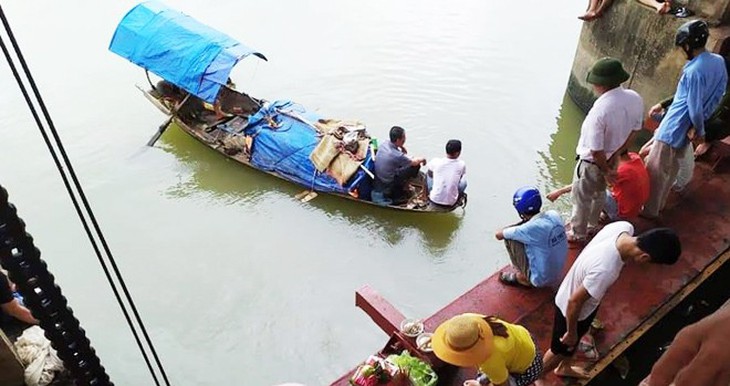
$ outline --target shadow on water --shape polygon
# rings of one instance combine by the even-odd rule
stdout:
[[[540,158],[538,165],[540,177],[543,182],[544,193],[572,183],[572,175],[576,163],[575,158],[575,149],[580,135],[580,131],[585,115],[569,96],[566,90],[556,121],[557,129],[551,136],[550,144],[547,151],[537,151]],[[570,207],[570,201],[565,198],[556,202],[557,208],[564,212],[568,212]]]
[[[191,169],[190,177],[183,176],[179,182],[168,189],[165,193],[171,197],[187,197],[204,192],[223,204],[256,205],[276,194],[289,197],[295,202],[294,195],[302,191],[300,186],[277,178],[239,164],[231,160],[202,144],[182,131],[179,127],[171,126],[160,140],[163,149],[173,155]],[[438,258],[446,252],[460,226],[464,211],[460,208],[451,213],[439,214],[409,213],[353,202],[339,197],[323,194],[309,202],[300,204],[311,210],[319,211],[330,219],[343,220],[356,228],[363,229],[362,235],[378,235],[380,239],[390,245],[398,245],[412,232],[418,232],[425,248],[433,256]]]

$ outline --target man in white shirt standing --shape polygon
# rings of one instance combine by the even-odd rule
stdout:
[[[460,195],[464,193],[467,185],[465,174],[466,167],[464,161],[458,159],[461,153],[462,145],[460,140],[452,139],[447,142],[446,147],[446,158],[435,158],[428,163],[427,181],[430,201],[438,205],[445,206],[452,206],[456,204]]]
[[[569,242],[585,242],[589,227],[597,226],[604,203],[607,183],[612,183],[616,176],[614,155],[628,145],[633,132],[641,130],[644,111],[643,99],[635,91],[622,88],[621,84],[630,78],[619,60],[612,58],[603,58],[596,62],[588,73],[587,82],[593,85],[594,90],[599,96],[583,122],[580,138],[576,150],[577,163],[573,177],[572,196],[573,207],[571,221],[571,230],[568,236]]]
[[[656,228],[634,237],[634,229],[630,222],[618,221],[605,226],[586,247],[578,257],[564,279],[555,297],[555,316],[550,350],[544,356],[544,373],[555,369],[555,375],[569,377],[586,378],[587,374],[583,369],[570,366],[567,362],[571,358],[580,339],[588,330],[597,313],[600,302],[611,285],[617,280],[624,265],[628,263],[651,263],[671,265],[677,261],[681,253],[681,243],[673,230],[666,228]]]

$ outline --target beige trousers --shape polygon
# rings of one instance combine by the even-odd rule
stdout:
[[[655,141],[645,161],[650,180],[650,195],[648,200],[645,204],[642,212],[645,216],[652,217],[657,217],[664,206],[669,193],[672,186],[675,182],[679,168],[679,163],[685,149],[686,148],[676,149],[661,141]]]
[[[571,199],[573,204],[571,222],[571,228],[575,237],[586,237],[588,226],[597,226],[602,211],[605,203],[605,198],[606,182],[603,174],[595,164],[579,160],[576,166],[573,178]]]
[[[529,281],[530,279],[530,272],[529,261],[526,255],[525,245],[522,243],[517,241],[505,239],[504,242],[513,266],[515,266],[522,275]]]

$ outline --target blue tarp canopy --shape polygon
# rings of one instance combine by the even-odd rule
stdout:
[[[120,22],[111,41],[109,49],[113,52],[150,71],[207,102],[214,102],[221,86],[226,84],[233,66],[241,59],[251,54],[266,60],[264,56],[230,37],[199,22],[192,18],[157,1],[143,2],[133,8]]]
[[[320,141],[316,131],[308,124],[278,111],[283,111],[311,123],[316,122],[321,118],[318,114],[307,110],[302,106],[289,101],[276,101],[262,107],[258,112],[249,117],[248,124],[244,129],[244,134],[254,138],[250,161],[253,166],[264,171],[274,172],[288,180],[321,192],[334,192],[344,194],[357,187],[362,191],[363,186],[361,182],[365,181],[369,183],[367,175],[360,169],[345,186],[339,185],[335,179],[326,173],[315,173],[315,167],[308,157]],[[366,168],[372,169],[373,163],[369,151],[367,156],[363,163]],[[275,122],[275,128],[270,125]],[[369,190],[366,197],[369,198]]]

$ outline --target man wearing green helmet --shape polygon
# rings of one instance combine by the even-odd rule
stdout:
[[[583,122],[579,141],[576,150],[577,163],[574,174],[571,194],[573,205],[570,231],[567,238],[571,242],[585,242],[589,227],[597,227],[605,202],[605,192],[607,183],[613,184],[616,176],[616,157],[628,144],[633,133],[641,129],[644,112],[643,99],[634,91],[622,88],[621,84],[630,78],[618,59],[606,57],[597,61],[588,72],[587,81],[599,96]]]
[[[649,199],[642,212],[643,217],[654,219],[658,217],[665,204],[669,192],[676,178],[683,155],[690,158],[693,153],[686,148],[692,145],[688,139],[689,129],[694,128],[693,139],[701,150],[705,145],[705,122],[717,108],[726,89],[728,76],[724,60],[721,56],[706,51],[705,45],[709,36],[709,29],[707,23],[701,20],[686,22],[678,29],[674,43],[682,49],[688,60],[685,65],[673,100],[654,135],[654,141],[646,158],[647,169],[651,180],[651,191]],[[664,109],[659,103],[650,109],[649,114],[654,116]]]

